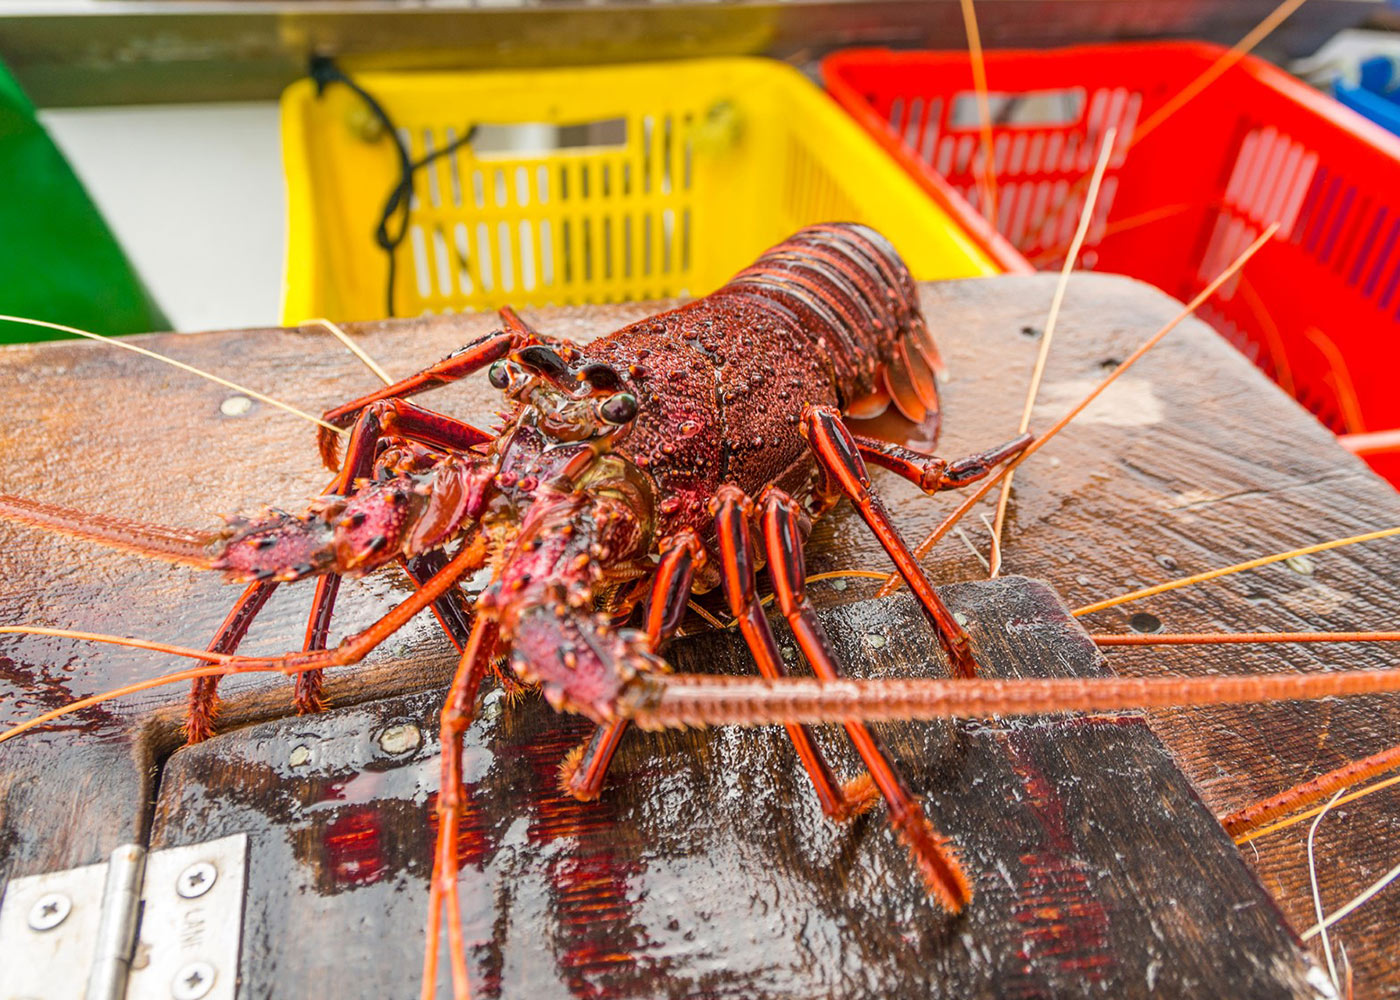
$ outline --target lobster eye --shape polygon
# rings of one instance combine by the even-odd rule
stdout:
[[[498,360],[491,365],[488,372],[488,379],[491,385],[499,390],[504,390],[510,385],[510,373],[509,366],[504,360]]]
[[[629,393],[623,392],[614,394],[601,402],[598,408],[599,415],[610,424],[619,425],[628,423],[636,416],[638,409],[638,403],[636,397]]]
[[[520,365],[533,374],[545,377],[557,382],[561,380],[572,381],[572,376],[567,366],[557,352],[545,345],[535,344],[523,348],[515,354],[515,358]]]

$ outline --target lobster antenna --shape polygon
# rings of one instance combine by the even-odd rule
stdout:
[[[1042,715],[1072,712],[1118,712],[1151,708],[1238,704],[1364,695],[1400,691],[1400,667],[1371,670],[1258,675],[1242,674],[1190,677],[1025,678],[1002,680],[930,678],[844,678],[832,681],[800,677],[776,678],[681,674],[648,676],[645,686],[623,705],[623,715],[644,729],[697,728],[721,725],[834,724],[858,720],[871,722]]]
[[[1273,675],[1223,675],[1188,678],[1171,677],[1045,678],[999,680],[977,679],[844,679],[833,681],[790,677],[771,680],[756,677],[680,674],[651,676],[637,699],[623,712],[644,728],[681,728],[731,724],[750,726],[792,722],[839,723],[854,719],[874,721],[1051,714],[1074,711],[1120,711],[1139,708],[1241,703],[1381,693],[1400,690],[1400,668],[1344,672]],[[117,698],[173,683],[238,673],[280,672],[289,675],[319,668],[314,665],[277,665],[261,659],[107,634],[48,627],[0,625],[0,634],[22,634],[65,638],[135,648],[205,661],[206,665],[146,679],[71,702],[0,732],[0,743],[52,720]],[[1271,632],[1253,635],[1257,641],[1351,641],[1382,636],[1391,641],[1400,640],[1400,633],[1295,633],[1286,640],[1273,640]]]
[[[1400,534],[1400,526],[1397,526],[1315,544],[1176,579],[1074,609],[1071,614],[1078,617],[1147,597],[1271,564],[1352,544],[1390,537]]]
[[[326,318],[318,317],[306,320],[298,326],[317,325],[322,326],[334,336],[387,386],[393,384],[393,380],[380,365],[349,337],[347,333],[338,325]]]
[[[1340,986],[1323,912],[1317,873],[1315,853],[1315,836],[1320,823],[1344,792],[1339,790],[1319,813],[1310,826],[1306,840],[1306,849],[1312,899],[1315,913],[1322,936],[1322,949],[1326,959],[1330,978],[1336,991],[1340,992]]]
[[[4,321],[50,329],[101,342],[149,357],[205,379],[299,417],[340,435],[348,434],[348,430],[333,425],[291,405],[180,361],[119,339],[52,322],[0,313],[0,321]]]
[[[1219,57],[1143,123],[1136,128],[1129,144],[1130,147],[1143,139],[1183,106],[1188,103],[1248,54],[1291,15],[1303,5],[1307,0],[1284,0],[1238,42]]]
[[[1334,770],[1235,811],[1219,820],[1238,846],[1316,816],[1317,810],[1305,811],[1267,826],[1261,825],[1308,806],[1332,792],[1354,786],[1360,782],[1400,767],[1400,747],[1391,747],[1368,757],[1352,761]],[[1344,804],[1370,795],[1400,783],[1400,776],[1392,776],[1351,793],[1339,801]]]
[[[207,549],[218,536],[132,521],[111,515],[86,513],[34,500],[0,493],[0,518],[47,529],[74,537],[98,542],[111,547],[202,569],[213,568]]]
[[[1350,632],[1270,632],[1234,633],[1091,634],[1092,640],[1099,646],[1205,645],[1340,642],[1400,642],[1400,631],[1354,631]]]
[[[979,118],[982,159],[982,170],[979,179],[983,202],[982,211],[994,231],[997,226],[997,188],[990,106],[984,55],[973,0],[961,0],[961,11],[967,37]]]
[[[1352,913],[1391,883],[1400,877],[1400,865],[1397,865],[1352,900],[1335,911],[1319,923],[1301,934],[1301,940],[1306,941],[1319,933],[1325,934],[1325,930]],[[1342,951],[1344,963],[1349,965],[1344,948],[1339,941],[1338,947]],[[1350,974],[1349,967],[1347,973],[1347,979]]]
[[[1174,317],[1136,349],[1078,403],[1015,458],[995,471],[921,542],[914,552],[916,559],[922,559],[942,537],[1007,475],[1050,441],[1087,407],[1121,375],[1137,362],[1208,299],[1252,258],[1279,230],[1280,224],[1276,222],[1271,225]],[[897,589],[900,577],[892,573],[876,596],[883,597]]]
[[[1028,431],[1035,402],[1040,387],[1068,282],[1093,219],[1101,183],[1112,152],[1117,133],[1115,128],[1109,127],[1105,133],[1075,234],[1054,291],[1028,389],[1018,430],[1019,435]],[[990,534],[989,578],[998,577],[1001,567],[1001,541],[1014,473],[1008,474],[1003,481]]]

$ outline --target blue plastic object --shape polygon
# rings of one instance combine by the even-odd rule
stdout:
[[[1361,62],[1359,84],[1354,86],[1338,81],[1333,84],[1334,97],[1340,102],[1394,133],[1400,134],[1400,70],[1395,59],[1387,56],[1376,56]]]

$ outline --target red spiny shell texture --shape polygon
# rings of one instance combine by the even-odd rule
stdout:
[[[688,526],[710,534],[708,503],[722,482],[733,482],[753,496],[772,483],[797,495],[806,492],[814,466],[797,426],[804,408],[811,404],[841,406],[880,393],[891,368],[902,369],[901,344],[933,366],[937,361],[918,309],[914,282],[891,246],[873,230],[850,224],[831,224],[807,228],[765,254],[718,291],[675,310],[635,323],[583,349],[586,358],[611,364],[640,402],[639,415],[620,451],[653,476],[661,502],[659,530],[664,535]]]

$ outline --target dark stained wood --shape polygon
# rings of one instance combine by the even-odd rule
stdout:
[[[1072,607],[1142,585],[1327,538],[1400,523],[1397,495],[1203,325],[1188,321],[1082,421],[1041,452],[1019,473],[1007,538],[1007,569],[1049,580]],[[4,491],[176,525],[205,528],[219,511],[250,510],[266,502],[294,508],[325,485],[307,426],[261,405],[244,417],[222,417],[218,406],[230,393],[124,353],[89,344],[51,344],[0,350],[0,466]],[[214,578],[0,525],[0,619],[115,631],[199,645],[207,642],[236,592]],[[1377,699],[1152,713],[1150,721],[1213,811],[1222,813],[1393,742],[1400,730],[1400,700]],[[1134,611],[1150,611],[1172,631],[1388,628],[1400,610],[1400,584],[1393,569],[1400,542],[1390,540],[1314,556],[1309,574],[1280,565],[1091,616],[1090,630],[1122,631]],[[952,456],[1007,438],[1014,429],[1030,361],[1054,279],[1041,276],[925,285],[924,306],[950,365],[942,454]],[[326,334],[307,330],[150,337],[151,345],[317,411],[373,387],[373,379]],[[1127,278],[1076,274],[1067,299],[1035,424],[1042,427],[1177,308],[1168,298]],[[160,658],[54,640],[4,638],[0,675],[0,721],[13,722],[43,707],[167,668]],[[1400,798],[1391,792],[1366,799],[1325,819],[1318,837],[1321,897],[1332,910],[1396,862],[1392,830],[1400,818]],[[1192,673],[1390,666],[1394,653],[1378,646],[1115,650],[1111,664],[1122,673]],[[417,621],[360,670],[335,679],[332,698],[344,705],[439,685],[453,660],[429,621]],[[489,315],[367,325],[357,330],[361,343],[396,375],[406,374],[492,326]],[[1363,998],[1400,989],[1400,974],[1389,945],[1400,916],[1400,893],[1392,890],[1340,925]],[[79,717],[48,741],[83,746],[143,727],[153,751],[172,746],[175,693],[153,693]],[[1313,922],[1305,856],[1297,830],[1259,840],[1244,852],[1297,928]],[[854,515],[843,507],[816,526],[808,571],[889,566]],[[247,644],[251,651],[299,646],[309,589],[288,587],[275,596]],[[596,335],[652,310],[629,306],[533,312],[527,318],[552,332],[577,337]],[[878,470],[874,478],[911,540],[930,528],[956,500],[927,498]],[[267,677],[231,684],[226,724],[284,713],[290,701],[283,678]],[[362,625],[405,591],[402,579],[384,576],[347,588],[335,633]],[[433,404],[487,424],[496,398],[483,379],[429,396]],[[926,563],[939,581],[974,579],[985,573],[963,543],[950,537]],[[814,584],[815,599],[830,605],[870,595],[874,585],[851,579],[844,588]],[[0,772],[26,770],[12,745],[0,746]],[[53,838],[31,814],[29,844]],[[984,549],[985,531],[973,517],[966,531]]]
[[[975,900],[963,918],[941,915],[925,896],[911,863],[877,811],[842,829],[827,823],[781,730],[630,735],[601,800],[587,805],[560,794],[557,763],[589,730],[531,698],[512,707],[490,695],[467,740],[469,806],[460,885],[477,997],[942,996],[946,997],[1220,995],[1243,997],[1317,996],[1313,974],[1271,901],[1140,716],[994,724],[885,726],[884,736],[939,827],[955,838],[976,884]],[[421,694],[308,718],[270,722],[176,753],[167,764],[155,817],[153,846],[174,846],[240,831],[252,832],[242,977],[247,991],[314,982],[328,995],[409,996],[421,948],[437,759],[435,697]],[[971,620],[981,660],[995,676],[1090,676],[1107,672],[1095,648],[1044,583],[1013,578],[951,587],[944,595]],[[930,658],[933,637],[916,602],[902,596],[832,608],[825,619],[852,671],[880,676],[925,675],[945,668]],[[749,653],[733,632],[683,640],[672,653],[678,668],[750,673]],[[415,750],[386,754],[383,733],[405,741],[403,726],[427,734]],[[844,774],[853,774],[857,759],[827,732]]]

